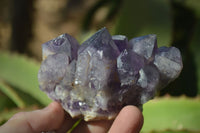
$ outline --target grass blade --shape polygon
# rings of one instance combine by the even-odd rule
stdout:
[[[18,95],[13,89],[0,80],[0,91],[1,91],[6,95],[20,108],[24,108],[25,107],[25,103]]]
[[[76,123],[71,127],[73,128],[70,128],[67,132],[67,133],[71,133],[79,124],[82,120],[81,117],[80,119],[76,121]]]

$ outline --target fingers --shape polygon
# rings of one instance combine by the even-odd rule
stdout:
[[[109,129],[112,123],[112,121],[104,120],[99,121],[95,121],[85,122],[83,119],[80,124],[78,126],[73,132],[74,133],[106,133]]]
[[[81,132],[86,133],[105,133],[109,130],[109,133],[139,133],[142,127],[143,123],[143,116],[141,112],[137,107],[133,106],[125,106],[120,112],[116,118],[114,122],[110,121],[105,121],[107,120],[101,121],[94,121],[88,122],[82,121],[78,126],[73,132],[73,133],[77,133]],[[112,126],[110,125],[112,124]],[[109,127],[111,126],[111,128]],[[110,128],[110,130],[108,129]]]
[[[110,129],[109,133],[139,133],[142,127],[143,123],[143,116],[141,112],[137,107],[133,106],[128,106],[124,107],[120,112],[119,115],[118,115],[113,123],[113,124]]]
[[[57,129],[61,126],[64,120],[64,112],[60,104],[56,102],[53,102],[47,107],[41,110],[34,111],[30,112],[22,112],[15,115],[6,123],[0,128],[0,131],[6,133],[28,133],[26,132],[32,133],[36,133],[44,131],[49,131]],[[11,127],[13,128],[10,128]]]
[[[41,110],[34,111],[30,112],[22,112],[15,115],[6,123],[2,126],[0,128],[0,132],[9,133],[38,133],[44,131],[48,131],[56,130],[56,131],[57,133],[61,133],[66,131],[69,130],[76,121],[76,119],[72,119],[68,114],[64,114],[64,112],[60,104],[56,102],[53,102],[47,107]],[[89,133],[104,133],[108,131],[110,126],[111,126],[109,133],[138,133],[140,130],[143,124],[143,118],[142,114],[138,108],[134,106],[126,106],[121,110],[119,114],[116,118],[114,122],[105,120],[99,121],[88,122],[82,121],[79,125],[73,132],[76,133],[80,132]]]

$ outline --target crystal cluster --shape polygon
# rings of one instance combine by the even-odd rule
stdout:
[[[114,119],[123,106],[130,105],[134,105],[140,107],[146,102],[154,97],[157,92],[179,76],[183,66],[180,51],[174,47],[157,47],[157,42],[156,35],[152,34],[135,38],[128,40],[126,36],[120,35],[111,36],[106,28],[102,28],[81,45],[72,37],[68,34],[64,34],[54,39],[47,42],[42,45],[43,59],[39,72],[38,77],[40,89],[46,93],[52,99],[60,102],[63,108],[73,117],[83,117],[86,121],[102,119]]]

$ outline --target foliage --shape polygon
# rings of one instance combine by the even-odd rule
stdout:
[[[142,132],[147,133],[151,131],[157,133],[158,131],[161,132],[184,132],[195,132],[200,131],[199,122],[200,124],[200,112],[199,114],[200,106],[200,99],[199,97],[194,99],[192,98],[181,97],[177,98],[169,97],[165,97],[163,98],[157,98],[145,104],[144,105],[143,111],[144,117],[144,125],[142,131]]]

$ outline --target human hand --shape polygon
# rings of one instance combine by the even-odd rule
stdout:
[[[56,102],[52,102],[50,105],[43,109],[30,112],[21,112],[16,114],[9,120],[3,125],[0,128],[0,132],[5,133],[40,133],[44,131],[54,131],[57,133],[64,133],[69,130],[72,126],[77,120],[78,119],[72,119],[69,115],[65,113],[60,104]],[[93,121],[89,122],[81,121],[79,125],[71,132],[75,133],[105,133],[109,131],[109,133],[138,133],[140,130],[143,124],[143,118],[142,114],[138,108],[134,106],[125,106],[120,112],[114,121],[103,120],[99,121]]]

